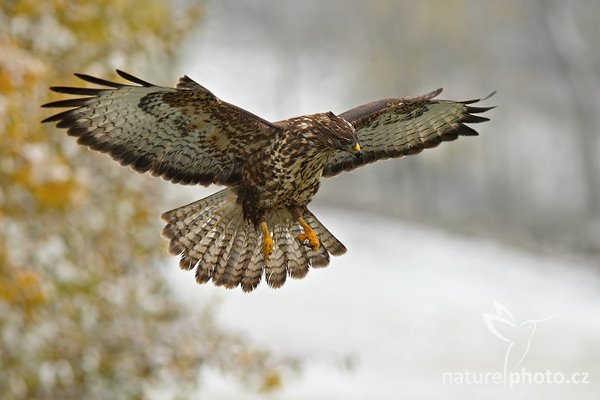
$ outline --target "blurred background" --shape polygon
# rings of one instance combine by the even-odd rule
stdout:
[[[391,1],[173,1],[110,0],[87,2],[7,0],[0,7],[0,392],[3,398],[248,398],[324,399],[379,398],[594,398],[600,389],[600,239],[600,52],[598,48],[600,4],[594,1],[516,0]],[[325,110],[338,113],[372,100],[418,94],[443,86],[441,98],[463,100],[499,92],[483,104],[499,106],[488,114],[492,121],[476,126],[481,136],[459,140],[413,157],[383,162],[325,181],[312,206],[323,223],[350,249],[347,254],[276,291],[263,285],[251,294],[194,284],[193,274],[180,271],[160,234],[160,213],[214,192],[219,188],[179,187],[119,167],[107,157],[87,151],[54,127],[38,124],[48,113],[38,105],[60,97],[47,91],[49,85],[76,85],[73,71],[113,78],[115,67],[162,86],[172,86],[179,75],[187,74],[222,98],[272,121]],[[507,345],[486,326],[483,315],[502,311],[530,348],[519,366],[508,363],[509,370],[589,374],[588,384],[522,384],[509,389],[494,383],[450,384],[442,380],[445,373],[503,371]],[[555,317],[524,333],[521,322]]]

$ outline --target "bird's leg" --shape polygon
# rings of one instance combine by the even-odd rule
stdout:
[[[298,240],[303,243],[307,240],[314,251],[318,252],[320,242],[318,237],[314,230],[310,227],[302,217],[299,217],[297,220],[304,230],[304,232],[298,236]]]
[[[264,237],[263,242],[263,252],[264,262],[268,262],[271,255],[273,251],[273,240],[271,236],[270,231],[266,222],[261,222],[261,228],[263,232]]]
[[[313,248],[314,251],[318,251],[320,243],[318,236],[315,232],[308,224],[304,219],[303,216],[306,208],[298,207],[290,207],[290,211],[293,217],[301,226],[305,231],[297,237],[300,242],[304,244],[307,239],[308,241],[308,245]]]

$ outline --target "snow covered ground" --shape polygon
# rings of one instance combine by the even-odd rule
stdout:
[[[267,398],[305,399],[491,398],[530,399],[597,398],[600,387],[600,275],[594,265],[578,259],[552,259],[473,238],[459,237],[432,229],[372,214],[315,207],[316,214],[349,248],[348,254],[333,259],[329,268],[311,271],[303,280],[288,280],[282,289],[274,290],[263,284],[253,293],[195,284],[193,275],[173,267],[167,274],[187,301],[220,299],[217,317],[222,324],[246,335],[253,342],[281,354],[297,355],[306,361],[301,374],[286,380],[284,389]],[[460,380],[467,370],[475,376],[502,374],[508,346],[485,325],[483,313],[498,314],[506,320],[514,316],[516,349],[522,352],[529,340],[531,345],[519,368],[512,352],[508,372],[525,369],[524,378],[538,379],[549,370],[571,380],[573,373],[586,384],[540,382],[505,388],[503,381],[474,384],[443,383],[444,372]],[[203,377],[205,398],[262,399],[260,394],[249,392],[215,372],[207,372]],[[533,336],[521,322],[554,317],[538,323]],[[509,311],[496,310],[495,301]],[[509,325],[495,321],[501,331]]]

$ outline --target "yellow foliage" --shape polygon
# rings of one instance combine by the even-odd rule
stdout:
[[[4,70],[0,70],[0,91],[3,95],[7,95],[11,94],[14,90],[14,88],[11,75],[9,75],[8,71]]]
[[[283,384],[281,374],[277,371],[268,371],[263,377],[261,385],[260,390],[264,392],[269,392],[274,391],[281,388]]]
[[[38,276],[35,272],[30,270],[20,271],[13,269],[7,269],[5,264],[3,273],[0,276],[0,299],[7,302],[13,307],[17,307],[26,318],[31,318],[35,310],[46,302],[46,297],[42,290]]]
[[[67,208],[72,202],[74,190],[79,186],[77,184],[73,179],[62,181],[54,181],[41,183],[35,187],[33,192],[41,207],[60,208]]]

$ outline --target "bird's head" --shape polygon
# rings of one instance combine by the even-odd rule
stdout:
[[[355,155],[358,159],[362,154],[357,134],[353,126],[347,121],[331,112],[321,114],[321,128],[320,135],[324,145],[325,145],[332,150],[339,150],[349,152]]]

